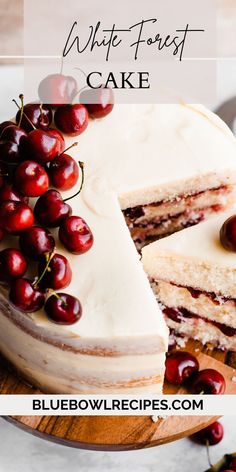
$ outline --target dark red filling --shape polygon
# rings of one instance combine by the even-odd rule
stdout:
[[[201,319],[208,323],[209,323],[215,326],[225,335],[229,337],[235,336],[236,334],[236,329],[228,326],[224,324],[211,320],[205,318],[195,314],[192,312],[184,308],[173,308],[165,307],[163,310],[164,315],[169,318],[173,321],[177,323],[181,323],[182,322],[186,319]]]
[[[157,207],[165,203],[170,202],[174,204],[176,202],[180,202],[181,200],[192,199],[196,198],[207,191],[210,192],[216,192],[220,194],[224,193],[228,191],[228,187],[224,185],[218,187],[193,193],[189,193],[188,195],[178,195],[175,197],[171,199],[164,200],[145,205],[140,205],[135,207],[131,207],[124,210],[123,212],[125,216],[126,217],[127,217],[131,220],[135,220],[145,215],[145,207],[151,206],[153,207]],[[179,217],[179,213],[178,215],[166,215],[165,218],[173,218],[174,216]],[[217,212],[217,205],[215,205],[216,209]]]
[[[209,292],[202,290],[190,287],[191,286],[184,286],[172,283],[171,284],[176,286],[180,288],[184,288],[188,290],[193,298],[197,299],[198,298],[202,295],[206,296],[207,297],[216,305],[220,305],[228,301],[230,301],[236,304],[236,299],[234,298],[222,296],[217,294],[213,292]]]

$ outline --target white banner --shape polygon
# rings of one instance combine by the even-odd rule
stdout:
[[[236,395],[161,395],[153,396],[113,395],[0,395],[0,415],[25,415],[36,416],[40,415],[85,416],[120,416],[148,416],[156,415],[165,416],[180,416],[188,415],[192,416],[207,415],[213,416],[232,415],[236,415]]]

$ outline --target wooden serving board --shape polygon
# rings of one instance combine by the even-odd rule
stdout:
[[[65,417],[55,416],[16,416],[4,418],[19,427],[42,438],[60,443],[68,446],[96,450],[126,450],[150,447],[176,440],[190,435],[215,421],[216,417],[205,416],[201,417],[188,416],[182,417],[172,417],[161,419],[154,423],[150,417],[133,416],[129,417],[109,417],[69,416]],[[184,350],[191,352],[197,357],[200,363],[200,368],[214,368],[223,374],[227,383],[226,393],[236,394],[236,383],[231,380],[236,374],[236,354],[207,349],[202,347],[200,343],[191,341],[186,346]],[[32,394],[41,392],[26,384],[14,373],[8,369],[4,360],[0,358],[0,394]],[[164,390],[165,394],[188,393],[184,389],[165,383]]]

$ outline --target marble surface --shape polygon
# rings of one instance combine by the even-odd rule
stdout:
[[[190,472],[202,472],[208,468],[207,456],[205,448],[195,444],[187,438],[173,443],[146,450],[110,453],[104,452],[95,452],[72,449],[42,440],[20,430],[11,425],[4,420],[0,418],[0,472],[41,472],[45,470],[52,472],[87,472],[91,471],[102,472],[128,472],[133,469],[137,472]],[[11,102],[12,98],[16,98],[23,89],[23,72],[21,67],[17,66],[0,67],[0,122],[7,119],[15,114],[15,105]],[[211,448],[211,459],[214,463],[225,453],[236,452],[236,424],[233,416],[222,419],[225,429],[225,436],[223,441],[218,445]],[[220,68],[219,99],[224,99],[235,92],[236,66],[232,63],[227,63],[226,66]],[[218,103],[213,104],[214,108]]]
[[[20,430],[1,419],[0,424],[0,472],[41,472],[47,470],[51,472],[120,472],[129,472],[133,470],[137,472],[190,472],[202,472],[208,469],[206,450],[204,446],[197,445],[188,439],[181,440],[176,442],[150,449],[125,452],[95,452],[72,449],[42,440]],[[210,452],[212,464],[216,462],[226,453],[236,452],[236,425],[233,417],[222,419],[225,429],[225,437],[221,443],[211,447]]]

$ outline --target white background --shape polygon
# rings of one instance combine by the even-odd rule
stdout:
[[[138,451],[109,453],[103,452],[94,452],[72,449],[42,440],[20,430],[9,424],[4,420],[0,418],[0,472],[93,472],[191,472],[204,472],[208,467],[205,448],[195,444],[188,439],[150,449]],[[0,122],[9,118],[15,114],[15,106],[11,102],[11,98],[17,98],[23,88],[22,81],[22,70],[18,67],[12,66],[10,67],[0,67]],[[222,420],[225,427],[225,438],[219,445],[211,447],[212,462],[216,462],[224,453],[236,452],[236,424],[235,417],[226,417]],[[225,98],[236,92],[236,66],[230,59],[221,68],[219,89],[221,98]]]

